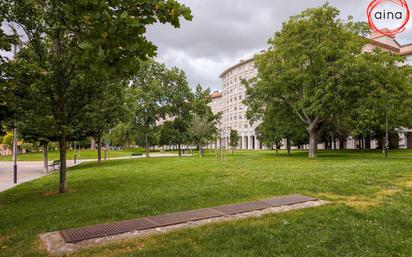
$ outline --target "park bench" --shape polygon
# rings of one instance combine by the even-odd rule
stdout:
[[[60,160],[54,160],[51,165],[50,163],[49,165],[47,166],[52,167],[53,171],[57,170],[56,169],[56,165],[59,169],[60,167]]]

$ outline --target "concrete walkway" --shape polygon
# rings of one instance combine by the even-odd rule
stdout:
[[[17,184],[13,184],[13,168],[14,162],[8,161],[0,161],[0,192],[5,191],[20,184],[51,174],[52,173],[43,173],[43,161],[19,161],[17,164],[18,169],[17,170]],[[70,167],[74,166],[74,162],[69,160],[67,162],[67,166]]]
[[[51,174],[52,173],[43,173],[43,161],[20,161],[17,163],[18,167],[17,184],[13,184],[13,167],[14,163],[11,161],[0,161],[0,193],[14,187],[17,185]],[[150,156],[154,158],[165,157],[177,157],[177,154],[168,154],[154,153]],[[130,157],[129,156],[123,157],[110,158],[110,160],[134,159],[141,158],[145,158],[145,155],[142,156]],[[93,162],[98,160],[96,159],[89,159],[85,160],[78,160],[77,163],[78,164],[85,162]],[[67,167],[71,167],[75,165],[73,160],[67,160]]]

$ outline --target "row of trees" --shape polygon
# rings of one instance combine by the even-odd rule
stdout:
[[[309,9],[285,22],[282,28],[269,42],[269,50],[255,58],[259,77],[245,82],[248,96],[245,102],[249,107],[248,112],[249,119],[253,121],[262,120],[257,130],[260,140],[269,145],[279,145],[281,140],[287,138],[288,150],[291,144],[297,145],[309,142],[309,157],[315,158],[317,145],[320,137],[325,142],[333,142],[337,139],[345,140],[348,136],[370,138],[379,138],[383,147],[385,131],[395,132],[399,128],[411,126],[412,94],[411,67],[402,65],[406,60],[398,55],[376,49],[371,52],[363,52],[364,47],[368,41],[364,37],[369,31],[366,24],[339,20],[339,11],[327,4],[321,7]]]
[[[192,92],[184,72],[176,68],[168,69],[162,64],[155,62],[147,62],[142,64],[137,74],[131,81],[130,85],[125,91],[125,104],[127,111],[126,118],[106,135],[106,140],[114,145],[126,146],[132,144],[136,144],[145,146],[147,158],[149,155],[150,146],[176,145],[181,157],[183,144],[191,145],[193,144],[197,145],[202,156],[204,151],[203,149],[205,144],[217,136],[217,124],[220,116],[212,113],[211,109],[208,105],[211,100],[210,95],[210,89],[203,90],[200,84],[196,86],[195,92]]]
[[[106,127],[111,125],[118,117],[115,112],[123,110],[114,104],[120,103],[120,93],[139,69],[140,64],[156,55],[156,46],[145,37],[146,27],[156,22],[169,23],[175,27],[180,27],[180,17],[188,20],[192,18],[190,9],[174,0],[110,1],[85,0],[81,1],[9,1],[0,3],[0,19],[9,25],[15,32],[10,34],[0,28],[0,49],[10,51],[13,45],[18,45],[20,49],[13,60],[1,59],[0,80],[1,84],[0,115],[1,120],[8,128],[19,127],[21,133],[45,144],[50,141],[58,141],[60,152],[60,192],[66,192],[66,154],[67,142],[90,134],[98,140]],[[113,117],[106,116],[113,113]]]

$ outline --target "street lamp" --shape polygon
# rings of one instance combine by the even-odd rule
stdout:
[[[76,164],[76,140],[74,143],[74,164]]]
[[[18,129],[14,128],[13,133],[13,158],[14,164],[13,168],[14,172],[13,171],[14,177],[14,184],[17,184],[17,130]]]
[[[388,156],[389,143],[389,139],[388,122],[388,113],[386,108],[385,117],[385,140],[384,144],[385,158],[389,157]]]

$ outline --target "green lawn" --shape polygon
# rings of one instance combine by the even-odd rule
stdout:
[[[217,162],[214,157],[161,158],[109,161],[99,166],[93,163],[83,164],[71,169],[68,174],[69,192],[63,195],[55,194],[58,186],[58,175],[52,175],[20,186],[0,194],[0,256],[46,256],[45,252],[41,249],[37,234],[67,228],[126,219],[252,200],[271,196],[298,193],[331,201],[330,205],[220,224],[212,224],[194,229],[186,229],[142,239],[136,239],[81,251],[70,256],[94,257],[109,256],[157,256],[162,257],[257,256],[408,256],[412,256],[412,151],[403,150],[391,153],[391,158],[385,160],[379,151],[365,152],[348,151],[342,152],[322,152],[317,160],[308,160],[304,152],[297,152],[291,158],[283,154],[276,157],[273,152],[239,152],[235,156],[227,155],[227,162]]]
[[[17,159],[20,161],[39,161],[43,160],[43,152],[32,152],[34,153],[19,154]],[[110,158],[129,156],[133,153],[138,152],[142,153],[141,149],[132,150],[134,149],[129,149],[127,150],[111,151],[107,151],[107,156]],[[92,150],[88,149],[84,150],[76,151],[76,159],[97,159],[97,150]],[[59,151],[50,151],[48,155],[49,160],[59,160]],[[67,153],[67,159],[73,160],[74,156],[74,152],[70,149]],[[0,156],[0,161],[12,161],[12,156]],[[104,156],[104,151],[102,151],[102,159]]]

